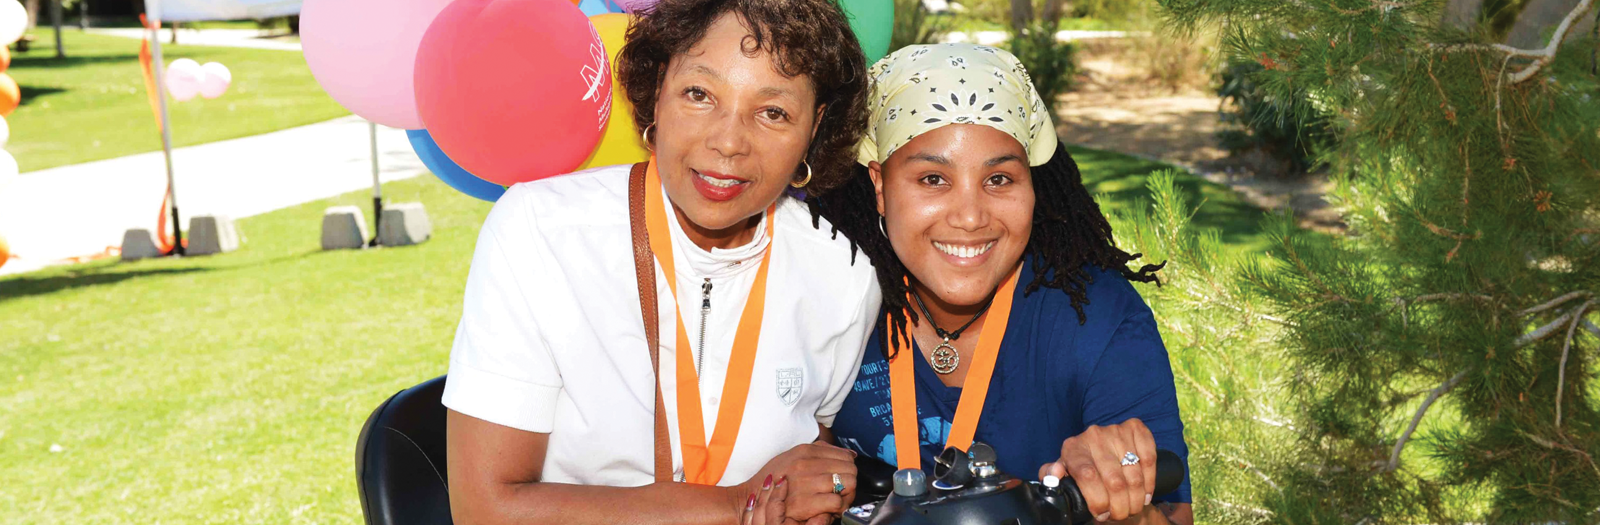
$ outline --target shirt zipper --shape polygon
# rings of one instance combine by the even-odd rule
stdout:
[[[711,308],[711,291],[713,286],[710,278],[705,278],[702,287],[702,300],[701,315],[699,331],[699,347],[696,358],[696,364],[697,382],[702,383],[699,379],[703,376],[703,365],[705,350],[706,326]]]
[[[710,295],[713,286],[710,278],[705,278],[702,287],[701,321],[699,331],[699,348],[696,355],[696,363],[697,383],[703,385],[703,366],[706,325],[709,315],[711,306]],[[680,482],[686,482],[686,473],[679,469],[675,474],[675,481]]]

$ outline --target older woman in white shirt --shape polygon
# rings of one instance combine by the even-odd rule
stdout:
[[[603,168],[512,186],[484,223],[469,276],[446,389],[451,506],[457,523],[735,523],[748,520],[757,500],[782,490],[782,505],[758,522],[825,521],[849,504],[855,476],[851,452],[816,442],[850,390],[880,296],[871,266],[787,192],[791,186],[815,192],[842,182],[850,173],[851,152],[864,127],[865,61],[843,14],[832,0],[664,0],[631,27],[618,72],[654,153],[644,188],[650,238],[655,255],[660,371],[654,376],[641,314],[629,215],[630,165]],[[653,443],[658,381],[671,439],[673,482],[656,472]]]

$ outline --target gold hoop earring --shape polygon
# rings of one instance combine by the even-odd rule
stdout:
[[[805,187],[812,179],[812,171],[808,163],[803,160],[803,164],[806,168],[806,177],[801,181],[797,183],[791,181],[791,186],[797,189]]]
[[[641,139],[644,146],[647,150],[653,153],[654,151],[651,143],[649,139],[649,134],[650,130],[654,127],[654,122],[645,128],[641,133]]]

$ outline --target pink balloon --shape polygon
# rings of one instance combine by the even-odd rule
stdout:
[[[202,78],[204,72],[199,64],[191,59],[183,58],[174,61],[168,66],[165,72],[165,79],[168,93],[176,100],[180,102],[192,99],[199,93]]]
[[[428,132],[443,151],[467,171],[487,181],[508,185],[570,172],[587,158],[599,140],[611,109],[611,68],[602,41],[585,15],[568,0],[457,0],[441,12],[424,37],[417,58],[415,82],[418,108]]]
[[[331,97],[353,113],[373,122],[396,128],[419,129],[423,127],[417,109],[414,86],[414,67],[419,44],[430,23],[451,0],[304,0],[301,13],[301,41],[306,60],[315,78]]]
[[[199,84],[199,94],[206,99],[214,99],[225,93],[231,83],[231,72],[222,63],[210,62],[201,66],[201,70],[205,73]]]

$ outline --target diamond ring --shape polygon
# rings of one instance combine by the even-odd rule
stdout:
[[[1125,452],[1121,459],[1121,466],[1130,466],[1139,464],[1140,460],[1139,456],[1133,452]]]
[[[845,487],[839,474],[835,473],[832,474],[833,490],[833,494],[841,494],[845,491]]]

